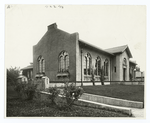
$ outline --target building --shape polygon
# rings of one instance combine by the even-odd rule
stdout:
[[[21,76],[18,77],[22,78],[22,76],[23,75],[24,76],[26,77],[28,81],[29,81],[33,80],[34,76],[33,78],[33,63],[29,63],[31,64],[29,65],[28,66],[21,69],[22,73],[22,74]]]
[[[144,72],[138,71],[136,71],[135,76],[135,80],[138,81],[144,81]]]
[[[77,33],[70,34],[62,30],[58,29],[56,23],[53,24],[48,26],[48,30],[45,34],[37,44],[33,46],[33,77],[38,78],[45,76],[47,76],[51,82],[56,81],[54,82],[61,81],[73,81],[71,82],[80,81],[91,81],[92,77],[92,71],[94,74],[95,81],[100,81],[100,77],[101,69],[105,70],[104,71],[105,81],[126,81],[133,80],[130,75],[134,76],[134,70],[136,65],[137,64],[129,60],[132,56],[132,55],[128,46],[127,45],[106,49],[105,50],[90,44],[84,41],[79,38],[79,34]]]

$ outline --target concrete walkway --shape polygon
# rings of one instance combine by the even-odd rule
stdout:
[[[138,118],[144,118],[144,108],[135,108],[123,106],[116,106],[112,104],[105,104],[105,102],[100,102],[102,103],[99,102],[99,105],[112,108],[117,108],[121,110],[128,109],[130,109],[132,116]],[[94,103],[92,104],[97,103],[98,103],[98,100],[102,100],[100,99],[98,99],[94,100],[96,99],[92,96],[88,97],[90,98],[85,98],[85,95],[84,95],[79,99],[84,100],[90,101],[88,102],[90,103]],[[109,98],[108,96],[107,98]]]
[[[141,109],[131,108],[132,113],[133,117],[142,118],[144,118],[144,109]]]

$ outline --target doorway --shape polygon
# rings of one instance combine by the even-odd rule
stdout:
[[[123,68],[123,81],[126,81],[126,68]]]

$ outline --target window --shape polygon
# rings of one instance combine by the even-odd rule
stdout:
[[[123,66],[126,67],[127,66],[127,62],[125,57],[123,60]]]
[[[104,62],[104,76],[108,76],[108,60],[107,58]]]
[[[59,72],[67,72],[69,69],[69,56],[67,52],[63,51],[62,51],[59,56]]]
[[[101,64],[101,60],[100,57],[97,57],[95,64],[95,69],[96,67],[95,71],[95,75],[100,75]]]
[[[40,73],[45,73],[45,61],[43,57],[41,56],[39,57],[38,58],[37,63],[38,61],[37,66],[38,64],[37,71]]]
[[[41,63],[42,69],[41,67],[43,73],[44,71],[45,73],[45,60],[43,59],[42,58]]]
[[[91,75],[91,55],[88,53],[87,53],[84,58],[84,75]]]
[[[114,68],[114,72],[116,72],[116,65]]]

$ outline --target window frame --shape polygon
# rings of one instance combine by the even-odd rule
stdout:
[[[92,58],[90,53],[86,53],[86,55],[84,55],[85,60],[84,61],[84,75],[91,75],[91,71],[92,63]]]
[[[96,61],[95,64],[95,74],[96,76],[100,76],[101,64],[101,58],[98,56],[95,61]]]
[[[60,73],[69,72],[69,56],[68,52],[64,51],[60,52],[60,53],[58,57],[59,66],[58,67],[58,72]]]
[[[109,63],[108,59],[105,59],[104,64],[104,76],[108,76],[109,74],[109,69],[108,71],[109,67]]]
[[[45,73],[45,59],[43,58],[44,57],[40,55],[37,60],[37,69],[38,73]]]

